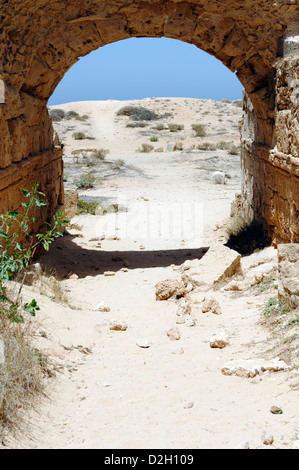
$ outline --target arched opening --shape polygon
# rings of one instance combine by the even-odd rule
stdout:
[[[128,238],[128,246],[157,247],[164,237],[173,250],[183,247],[198,248],[208,243],[206,232],[229,216],[231,202],[241,189],[240,176],[240,140],[239,123],[242,116],[242,87],[237,78],[218,60],[189,44],[168,38],[154,39],[146,38],[125,40],[105,46],[83,58],[68,71],[49,101],[53,124],[63,144],[64,158],[64,185],[67,197],[77,189],[79,194],[79,211],[99,215],[116,207],[127,214],[119,213],[117,219],[112,215],[105,215],[105,221],[94,222],[94,231],[89,238],[105,237]],[[121,220],[124,225],[121,233],[115,233],[115,227]],[[154,219],[160,219],[160,228]],[[132,237],[135,244],[131,246]]]
[[[298,8],[294,5],[280,6],[275,4],[269,9],[257,8],[255,2],[237,7],[216,2],[153,2],[143,1],[116,5],[98,0],[86,5],[65,5],[60,2],[39,8],[28,1],[10,11],[9,2],[3,8],[3,44],[9,44],[1,52],[1,77],[5,86],[5,103],[1,105],[1,167],[3,171],[1,210],[20,205],[18,198],[11,195],[20,184],[20,179],[30,185],[32,174],[40,181],[49,199],[49,216],[63,200],[61,150],[54,145],[52,124],[45,105],[67,70],[81,57],[104,45],[133,37],[164,37],[176,39],[192,44],[214,56],[237,75],[246,92],[244,104],[245,114],[242,135],[242,191],[244,210],[264,221],[272,237],[278,240],[298,240],[298,223],[297,160],[287,163],[286,156],[298,157],[298,120],[296,116],[297,101],[293,99],[298,63],[296,43],[296,27],[292,21]],[[290,55],[287,46],[290,42],[295,44]],[[15,171],[15,164],[19,165],[19,173]],[[33,230],[38,229],[37,221]]]

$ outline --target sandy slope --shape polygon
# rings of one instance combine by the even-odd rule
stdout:
[[[171,99],[171,106],[181,111],[174,118],[186,123],[185,151],[142,154],[133,151],[145,139],[137,130],[126,130],[124,118],[115,123],[115,112],[123,103],[116,102],[67,104],[64,108],[90,114],[90,133],[98,139],[87,144],[109,148],[111,152],[105,161],[92,168],[101,179],[101,184],[87,191],[80,191],[80,197],[105,204],[120,203],[127,209],[116,214],[77,216],[72,222],[82,229],[69,229],[69,235],[57,240],[49,253],[40,260],[43,266],[56,270],[66,302],[40,280],[34,286],[25,288],[25,296],[35,294],[41,307],[37,341],[53,362],[57,377],[46,380],[48,398],[41,400],[37,409],[28,416],[28,427],[16,441],[6,438],[8,447],[43,448],[159,449],[236,448],[245,441],[252,448],[266,448],[261,437],[264,431],[274,436],[273,448],[291,448],[299,437],[297,403],[298,397],[298,375],[294,372],[267,373],[251,379],[224,376],[221,372],[223,365],[233,359],[275,358],[268,330],[261,325],[262,310],[268,299],[275,294],[274,282],[264,291],[257,286],[249,287],[253,267],[259,264],[276,277],[276,251],[273,247],[244,260],[246,288],[241,292],[218,290],[203,293],[214,297],[221,303],[222,315],[201,312],[202,293],[191,292],[189,296],[196,325],[177,324],[177,303],[173,300],[160,302],[155,300],[155,285],[159,280],[180,279],[180,266],[187,259],[200,258],[211,242],[224,239],[223,221],[229,217],[231,203],[240,186],[239,158],[221,150],[209,152],[189,151],[194,140],[189,125],[194,121],[194,108],[202,105],[202,113],[211,108],[211,127],[216,127],[214,103]],[[78,145],[65,130],[67,184],[72,187],[75,174],[92,169],[81,165],[75,171],[70,151]],[[229,335],[230,345],[223,349],[211,349],[209,341],[214,333],[224,331]],[[213,185],[210,174],[222,168],[229,175],[226,185]],[[110,331],[109,326],[111,318],[127,322],[127,331]],[[182,335],[178,341],[171,341],[166,334],[171,327],[177,327]],[[146,338],[152,344],[147,350],[136,346],[136,340]],[[95,306],[103,300],[110,308],[109,312],[94,311]],[[284,414],[276,415],[269,412],[272,405],[281,407]],[[120,168],[113,170],[113,163],[121,157],[124,161]],[[171,136],[167,135],[154,145],[166,145]],[[227,137],[230,141],[238,138],[233,131]],[[104,276],[105,271],[113,271],[115,276]],[[152,105],[153,99],[142,104]],[[66,278],[75,273],[75,278]]]

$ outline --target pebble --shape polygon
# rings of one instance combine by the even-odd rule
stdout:
[[[136,340],[136,345],[141,348],[149,348],[151,346],[151,342],[146,338],[140,338]]]
[[[167,335],[171,341],[175,341],[179,340],[181,336],[180,337],[180,333],[178,329],[179,328],[171,328],[171,329],[167,331]]]
[[[266,432],[264,432],[262,436],[262,440],[264,445],[269,445],[273,444],[274,440],[274,439],[273,435]]]
[[[115,272],[113,271],[105,271],[104,274],[104,276],[115,276]]]
[[[249,442],[245,441],[241,442],[237,447],[237,449],[250,449],[250,447]]]
[[[222,349],[226,347],[229,343],[229,339],[227,334],[223,332],[222,332],[212,336],[210,340],[210,347],[213,348],[218,348]]]
[[[119,331],[126,331],[128,327],[128,326],[125,322],[113,319],[111,320],[110,321],[110,330]]]
[[[108,305],[107,306],[103,300],[102,302],[98,303],[94,309],[94,311],[109,312],[110,312],[110,307]]]
[[[270,409],[270,412],[273,414],[281,414],[283,413],[282,409],[276,406],[272,406]]]

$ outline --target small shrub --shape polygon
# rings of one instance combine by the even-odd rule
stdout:
[[[170,123],[169,125],[168,123],[168,128],[170,132],[178,132],[183,130],[184,129],[184,125],[180,124]]]
[[[105,149],[102,148],[102,149],[97,150],[92,153],[92,158],[94,158],[100,160],[105,160],[107,154],[111,153],[110,152],[109,150]]]
[[[126,106],[122,108],[117,112],[117,116],[126,116],[130,117],[131,120],[136,121],[148,121],[157,120],[161,118],[158,114],[155,113],[155,112],[143,107],[131,106]]]
[[[240,146],[236,146],[235,145],[231,146],[228,152],[231,155],[239,155],[240,153]]]
[[[145,143],[143,145],[142,143],[142,148],[138,150],[140,151],[138,152],[145,153],[149,153],[155,148],[152,145]]]
[[[50,110],[49,112],[52,118],[52,121],[55,122],[59,122],[64,119],[65,119],[66,115],[64,111],[61,109],[55,109],[57,108]]]
[[[125,165],[125,164],[124,160],[120,159],[117,159],[117,160],[113,162],[112,167],[112,169],[117,170],[121,170],[119,169]]]
[[[86,173],[88,174],[81,174],[79,178],[75,180],[75,183],[78,189],[79,188],[88,189],[93,188],[95,183],[96,179],[94,175],[90,173]]]
[[[77,132],[73,133],[72,137],[76,140],[82,140],[86,138],[86,136],[84,132]]]
[[[148,126],[148,123],[146,122],[138,121],[135,121],[127,123],[126,127],[129,128],[144,128]]]
[[[216,145],[208,142],[204,142],[199,144],[198,143],[197,148],[198,150],[207,151],[215,151],[216,149]]]
[[[196,137],[204,137],[206,136],[206,132],[203,124],[192,124],[192,128],[195,132]]]
[[[158,142],[158,138],[154,136],[150,138],[150,141],[153,142]]]
[[[221,141],[217,143],[217,148],[223,150],[229,150],[231,148],[231,144],[229,142],[223,141]]]
[[[92,215],[95,215],[98,207],[99,207],[99,204],[94,202],[86,202],[82,200],[78,200],[78,214],[84,214],[88,213]]]
[[[155,128],[157,131],[161,131],[166,129],[164,125],[165,124],[160,123],[158,124],[157,124]]]

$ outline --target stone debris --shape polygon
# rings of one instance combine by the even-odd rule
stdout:
[[[229,339],[228,335],[224,332],[220,332],[213,335],[210,340],[210,347],[213,348],[217,348],[222,349],[229,345]]]
[[[264,445],[272,445],[274,441],[274,439],[273,435],[265,431],[264,431],[262,435],[262,441]]]
[[[196,320],[193,318],[188,318],[185,323],[187,327],[192,327],[196,326]]]
[[[67,279],[70,279],[75,280],[79,279],[79,276],[78,275],[74,273],[70,273],[67,277]]]
[[[185,324],[186,322],[186,318],[182,315],[180,315],[176,320],[176,324]]]
[[[283,413],[282,409],[276,406],[272,406],[270,409],[270,412],[273,414],[283,414]]]
[[[223,282],[235,274],[240,270],[240,265],[241,255],[235,251],[219,243],[213,243],[205,255],[200,259],[196,259],[189,262],[187,269],[183,266],[181,277],[186,286],[189,283],[198,289],[205,289],[208,287],[213,287],[215,288],[220,287]]]
[[[279,288],[278,292],[280,297],[292,296],[293,300],[299,301],[299,243],[292,243],[288,244],[279,244],[277,247],[278,267],[279,279]]]
[[[110,330],[119,331],[126,331],[128,327],[128,326],[126,322],[114,319],[113,319],[111,320],[110,321]]]
[[[148,348],[153,344],[146,338],[140,338],[136,340],[136,345],[141,348]]]
[[[225,291],[242,291],[244,288],[244,284],[240,281],[233,280],[229,282],[224,288]]]
[[[214,184],[225,184],[226,182],[226,178],[224,173],[219,171],[217,171],[213,173],[211,179]]]
[[[248,441],[244,441],[242,442],[238,445],[236,449],[250,449],[250,445]]]
[[[222,374],[229,376],[233,376],[231,375],[247,378],[252,378],[263,373],[267,371],[275,372],[288,370],[286,363],[278,358],[276,358],[270,361],[267,361],[260,359],[242,360],[242,359],[230,362],[224,366],[221,370]]]
[[[179,298],[184,296],[187,293],[186,288],[184,282],[170,279],[166,279],[168,280],[161,281],[157,283],[155,287],[156,291],[156,300],[162,301],[163,300],[167,300],[173,297]]]
[[[108,276],[106,277],[111,276],[115,276],[115,272],[113,271],[105,271],[104,274],[104,276]]]
[[[177,313],[178,316],[189,315],[191,314],[191,306],[189,302],[184,299],[182,299],[179,301]]]
[[[102,301],[96,305],[94,309],[94,311],[106,312],[110,312],[110,307],[103,301]]]
[[[214,298],[204,298],[201,308],[203,313],[207,313],[210,312],[214,314],[218,315],[222,314],[222,311],[219,302]]]
[[[176,341],[180,339],[181,338],[180,333],[178,329],[179,328],[174,327],[167,331],[167,335],[171,341]]]

